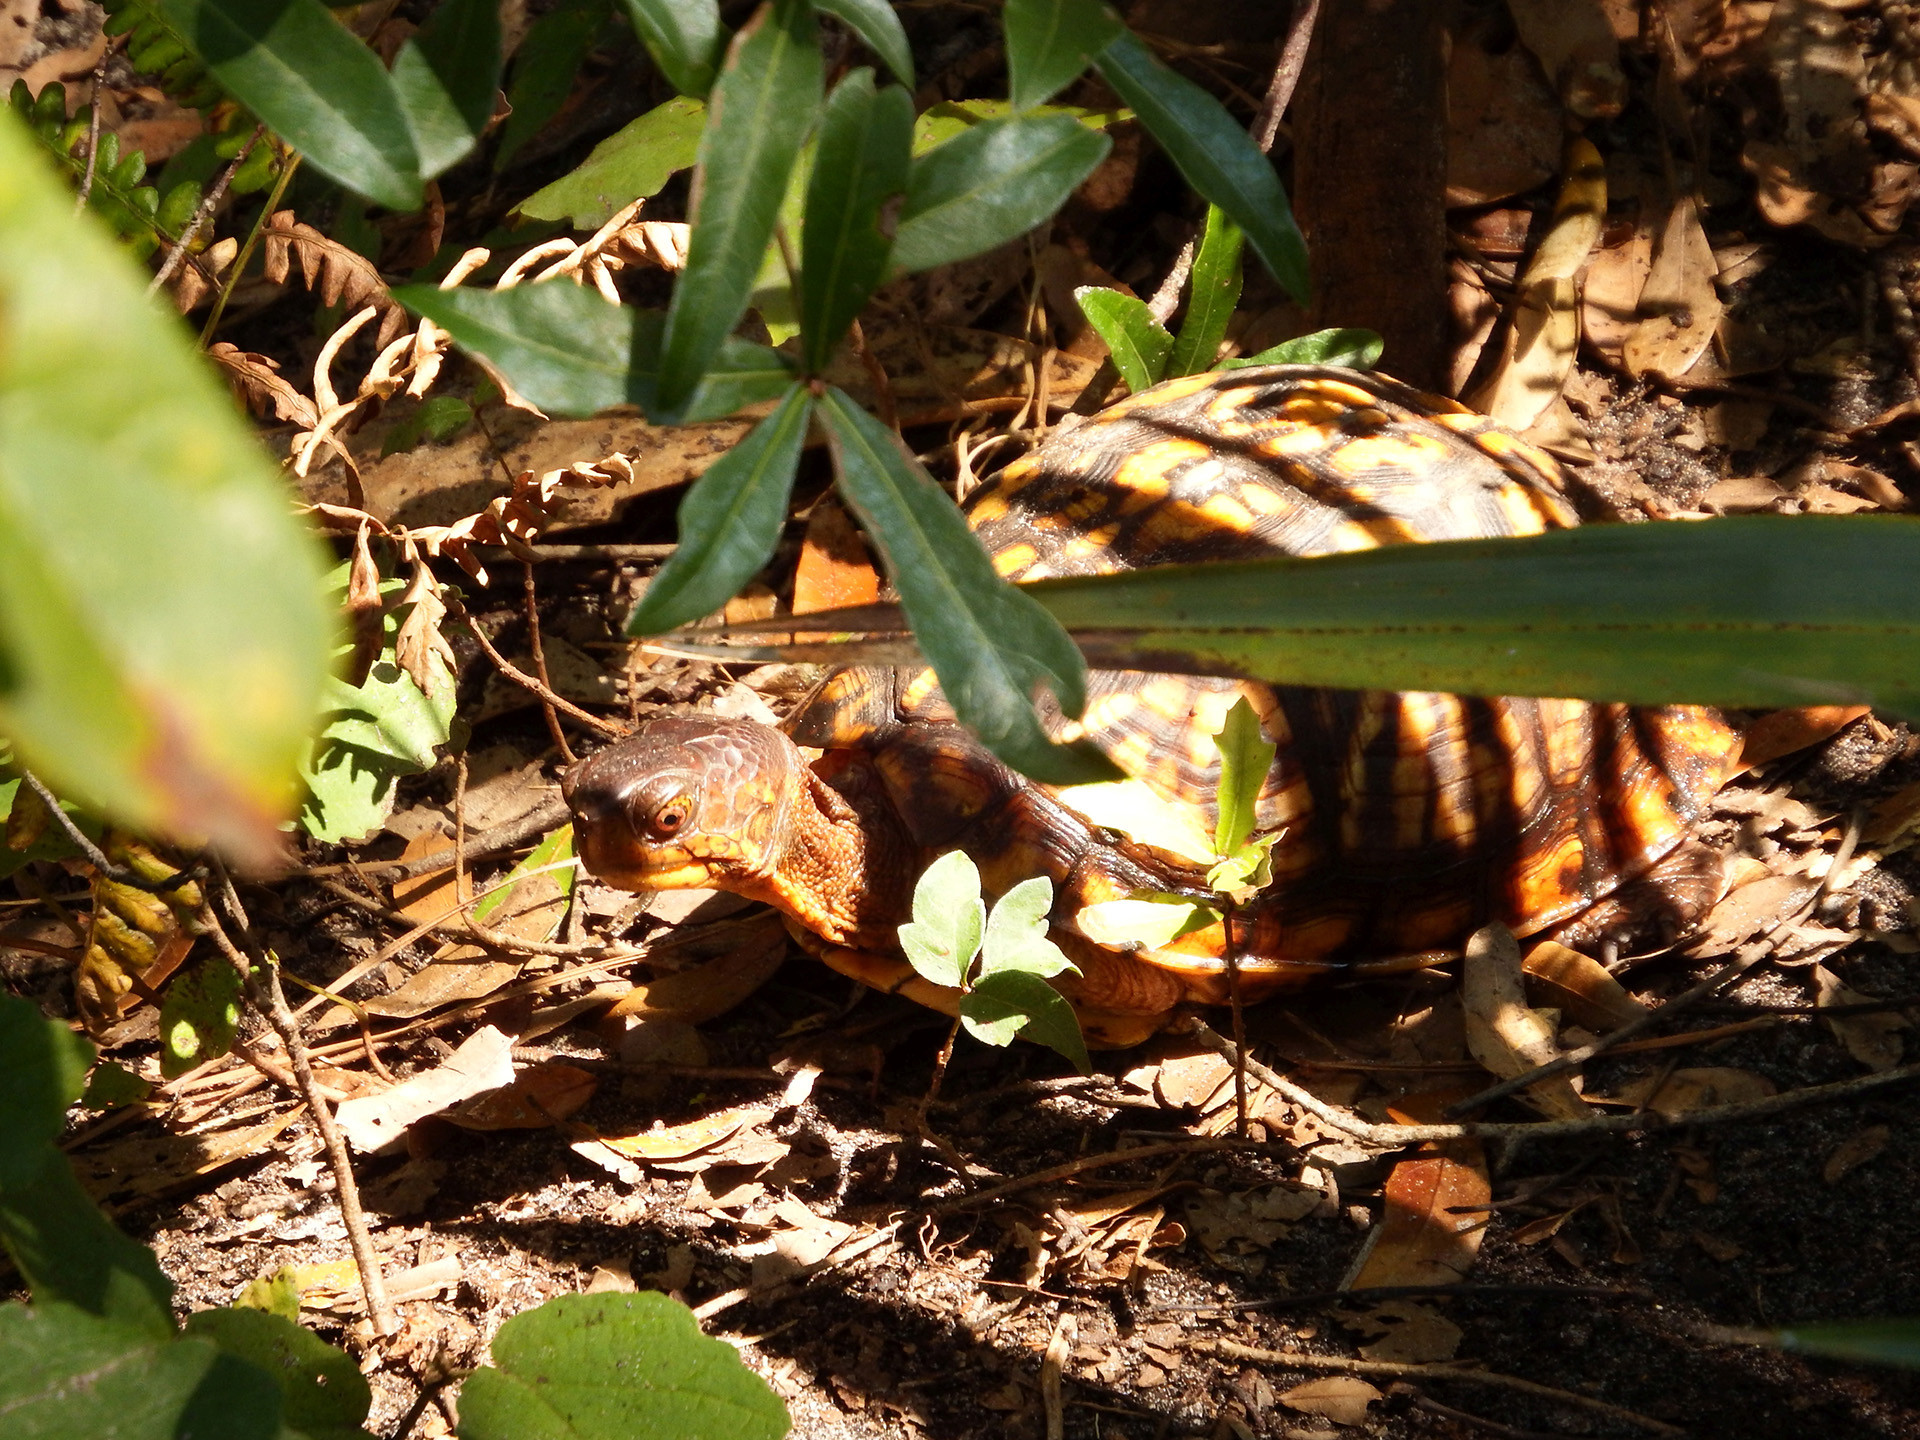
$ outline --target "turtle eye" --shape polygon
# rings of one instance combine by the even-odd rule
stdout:
[[[660,836],[670,836],[678,832],[686,823],[689,817],[689,808],[683,800],[675,800],[657,810],[651,819],[649,828]]]

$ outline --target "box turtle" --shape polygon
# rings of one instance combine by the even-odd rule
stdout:
[[[1090,737],[1131,779],[1059,790],[1008,771],[956,723],[930,671],[851,667],[832,673],[782,729],[699,713],[662,716],[571,769],[564,782],[586,868],[627,889],[716,887],[774,904],[804,943],[844,973],[951,1011],[958,998],[916,977],[898,950],[916,876],[937,855],[959,847],[977,862],[989,898],[1036,874],[1054,882],[1053,934],[1082,972],[1060,980],[1094,1044],[1132,1044],[1187,1002],[1223,1003],[1228,984],[1219,923],[1155,949],[1094,944],[1078,924],[1085,907],[1147,891],[1203,896],[1219,766],[1215,738],[1233,701],[1246,695],[1277,752],[1256,806],[1259,832],[1273,834],[1272,879],[1234,918],[1242,997],[1251,1001],[1318,976],[1413,968],[1451,958],[1475,928],[1496,917],[1524,936],[1560,927],[1575,944],[1651,904],[1679,929],[1719,896],[1718,872],[1687,834],[1734,767],[1737,733],[1708,709],[1299,688],[1176,674],[1093,672],[1083,719],[1049,721],[1056,738]],[[1552,459],[1485,417],[1378,375],[1314,366],[1268,366],[1185,377],[1148,390],[1049,440],[972,493],[964,510],[1002,574],[1016,581],[1186,562],[1339,552],[1405,542],[1528,534],[1577,523]]]

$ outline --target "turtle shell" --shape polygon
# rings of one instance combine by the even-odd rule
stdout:
[[[1084,717],[1050,723],[1057,739],[1091,739],[1130,779],[1058,790],[1011,774],[956,725],[931,673],[852,668],[832,675],[789,725],[794,740],[828,752],[816,768],[833,783],[883,792],[925,856],[962,847],[979,863],[989,894],[1041,873],[1056,884],[1055,933],[1089,942],[1072,947],[1084,967],[1114,944],[1092,945],[1083,910],[1148,889],[1202,895],[1221,764],[1214,740],[1233,701],[1245,695],[1277,752],[1257,801],[1257,828],[1274,836],[1271,883],[1237,913],[1232,947],[1247,1000],[1337,967],[1413,967],[1451,956],[1478,925],[1498,918],[1524,936],[1568,920],[1648,871],[1679,846],[1733,768],[1738,736],[1716,713],[1695,707],[1636,708],[1574,701],[1311,689],[1170,674],[1094,671]],[[1274,366],[1191,376],[1148,390],[1053,438],[973,492],[964,509],[1002,575],[1015,580],[1107,573],[1164,564],[1323,554],[1413,542],[1532,534],[1577,523],[1553,459],[1483,416],[1380,376],[1326,367]],[[1161,999],[1225,1000],[1227,937],[1218,923],[1157,948],[1118,947],[1173,982]]]

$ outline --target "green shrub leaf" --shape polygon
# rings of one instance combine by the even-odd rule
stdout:
[[[1016,112],[1010,101],[994,99],[970,99],[962,101],[942,101],[921,112],[916,118],[912,151],[916,158],[955,137],[983,123],[1010,117]],[[1121,108],[1099,110],[1068,106],[1044,106],[1030,113],[1042,116],[1063,115],[1095,131],[1104,131],[1132,117],[1132,112]]]
[[[281,1415],[288,1427],[311,1440],[359,1440],[371,1403],[371,1388],[351,1356],[289,1319],[262,1308],[221,1307],[198,1311],[186,1319],[185,1335],[210,1342],[226,1355],[246,1363],[271,1378],[279,1390]]]
[[[812,397],[804,385],[795,382],[777,408],[699,477],[678,507],[679,539],[673,554],[654,577],[627,624],[630,634],[654,634],[704,617],[733,597],[769,559],[786,519],[787,507],[812,411]]]
[[[1289,340],[1253,355],[1219,362],[1218,368],[1226,369],[1277,364],[1318,364],[1370,370],[1380,360],[1385,343],[1376,332],[1359,328],[1339,328],[1319,331]]]
[[[95,1048],[64,1025],[44,1017],[32,1003],[10,996],[0,996],[0,1055],[7,1059],[0,1067],[0,1190],[32,1180],[41,1167],[40,1147],[50,1146],[63,1130],[67,1110],[80,1095]]]
[[[460,1440],[628,1440],[635,1435],[725,1437],[729,1440],[778,1440],[790,1426],[780,1401],[726,1343],[702,1335],[690,1311],[663,1294],[646,1292],[561,1296],[505,1322],[492,1343],[493,1366],[473,1372],[460,1393]]]
[[[928,269],[985,252],[1032,229],[1053,214],[1112,148],[1107,137],[1063,113],[1019,115],[977,123],[914,160],[893,251],[894,264],[910,272]]]
[[[1044,103],[1085,70],[1091,57],[1101,51],[1121,33],[1122,24],[1100,0],[1007,0],[1003,16],[1012,105],[1022,111]]]
[[[1106,577],[1041,582],[1024,588],[1077,636],[1095,665],[1126,669],[1147,650],[1155,667],[1244,675],[1292,684],[1354,688],[1419,689],[1470,695],[1552,695],[1649,705],[1677,701],[1746,707],[1860,702],[1903,716],[1920,716],[1920,522],[1904,516],[1749,516],[1681,524],[1597,525],[1527,537],[1404,545],[1342,555],[1173,567]]]
[[[986,918],[977,865],[962,851],[954,850],[930,863],[917,882],[912,903],[913,922],[897,927],[903,949],[916,972],[934,984],[956,989],[962,988],[974,958],[980,949]]]
[[[156,0],[163,14],[190,43],[220,84],[304,155],[313,168],[381,205],[401,212],[416,209],[422,201],[421,163],[407,113],[393,82],[368,47],[337,22],[319,0]]]
[[[63,1440],[67,1437],[113,1436],[115,1440],[174,1440],[186,1436],[220,1437],[224,1440],[272,1440],[282,1435],[279,1392],[272,1378],[255,1366],[223,1352],[208,1339],[173,1339],[171,1329],[155,1334],[61,1304],[0,1305],[0,1351],[8,1362],[0,1367],[0,1408],[13,1440]]]
[[[1137,37],[1124,30],[1095,60],[1102,76],[1131,108],[1195,190],[1226,212],[1241,228],[1271,275],[1301,304],[1308,299],[1307,253],[1285,194],[1270,161],[1225,110],[1201,88],[1160,63]]]
[[[37,1307],[53,1302],[65,1303],[155,1337],[172,1334],[171,1283],[160,1270],[152,1252],[116,1229],[80,1186],[65,1155],[50,1142],[41,1142],[30,1151],[36,1167],[26,1178],[0,1186],[0,1238],[31,1290]],[[11,1356],[3,1343],[0,1353]]]
[[[501,67],[501,30],[497,0],[446,0],[429,17],[425,25],[402,45],[394,60],[391,78],[411,127],[423,177],[432,178],[469,154],[491,118]]]
[[[147,278],[91,220],[73,215],[73,204],[9,113],[0,114],[0,479],[0,725],[30,767],[57,792],[141,831],[210,838],[240,859],[264,864],[282,847],[278,827],[295,802],[294,771],[315,716],[333,626],[322,591],[320,546],[291,515],[287,488],[176,320],[143,298]]]
[[[1920,1369],[1920,1319],[1883,1319],[1879,1320],[1834,1322],[1800,1325],[1773,1332],[1771,1339],[1783,1349],[1852,1361],[1895,1365],[1909,1369]]]
[[[895,79],[910,87],[914,82],[914,71],[910,49],[904,29],[894,8],[884,0],[813,0],[817,12],[835,17],[856,33],[869,50],[885,64]]]
[[[1075,289],[1074,296],[1086,318],[1107,345],[1115,367],[1132,392],[1138,394],[1163,379],[1175,338],[1155,319],[1145,301],[1103,287],[1085,286]]]
[[[659,70],[682,96],[704,99],[711,88],[725,48],[726,36],[716,0],[624,0],[626,14]]]
[[[217,953],[202,956],[199,961],[171,982],[163,999],[159,1020],[162,1076],[173,1079],[202,1062],[229,1054],[237,1026],[242,985],[239,973],[225,957]]]
[[[1111,763],[1090,748],[1053,746],[1033,710],[1032,697],[1036,685],[1051,689],[1066,714],[1077,715],[1085,704],[1084,664],[1072,643],[1025,595],[1002,582],[956,507],[906,451],[894,433],[836,389],[829,389],[820,404],[842,495],[879,551],[919,642],[961,720],[1001,759],[1035,778],[1062,785],[1117,777]]]
[[[1244,695],[1231,706],[1215,742],[1222,763],[1216,795],[1219,813],[1214,844],[1217,857],[1233,856],[1245,844],[1255,825],[1257,800],[1271,768],[1276,746],[1264,736],[1260,722]]]
[[[1242,291],[1241,257],[1243,232],[1217,205],[1209,205],[1202,237],[1190,274],[1188,306],[1165,374],[1181,376],[1211,369]]]
[[[875,91],[872,71],[863,67],[850,72],[835,88],[825,107],[805,208],[799,299],[803,365],[810,375],[823,371],[839,342],[885,275],[892,245],[891,222],[907,183],[912,125],[912,98],[898,85]]]
[[[745,310],[778,216],[788,177],[821,103],[822,68],[815,23],[807,0],[770,0],[740,32],[714,89],[709,121],[702,138],[691,206],[692,225],[687,261],[674,290],[661,343],[656,418],[674,423],[684,416],[702,377]]]
[[[647,112],[596,146],[580,166],[521,202],[517,211],[528,218],[566,222],[581,230],[595,230],[632,201],[656,195],[674,172],[693,166],[707,111],[702,100],[678,96]]]
[[[1041,875],[1019,882],[996,901],[988,917],[984,941],[982,968],[983,976],[1016,970],[1046,978],[1077,969],[1049,938],[1052,886],[1049,880]]]
[[[1066,1058],[1083,1074],[1090,1070],[1090,1061],[1078,1020],[1071,1006],[1045,979],[1026,971],[1011,970],[985,975],[961,1000],[961,1020],[968,1032],[984,1043],[1005,1047],[1017,1036],[1047,1046]]]

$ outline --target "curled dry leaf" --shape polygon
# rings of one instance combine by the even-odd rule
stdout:
[[[1481,43],[1486,34],[1457,34],[1451,49],[1448,79],[1449,132],[1446,203],[1450,209],[1484,204],[1533,189],[1551,178],[1559,161],[1565,123],[1559,102],[1530,53],[1512,44],[1496,51]]]
[[[1466,946],[1461,985],[1468,1048],[1475,1060],[1499,1078],[1512,1080],[1560,1057],[1553,1021],[1544,1013],[1526,1006],[1522,963],[1517,943],[1505,926],[1493,925],[1476,932]],[[1589,1112],[1568,1077],[1562,1075],[1532,1083],[1522,1093],[1527,1102],[1542,1113],[1556,1119],[1581,1119]]]
[[[368,1154],[400,1138],[408,1126],[427,1116],[438,1114],[473,1096],[510,1085],[514,1079],[510,1038],[495,1027],[487,1026],[475,1032],[439,1066],[412,1077],[381,1093],[345,1101],[335,1114],[342,1131],[356,1150]]]
[[[1563,167],[1565,177],[1547,234],[1522,276],[1501,357],[1486,383],[1475,392],[1472,405],[1515,429],[1524,430],[1538,420],[1558,396],[1573,365],[1580,335],[1576,277],[1600,235],[1606,208],[1606,175],[1603,161],[1591,142],[1575,137],[1566,146]]]
[[[221,368],[234,394],[255,416],[270,412],[277,418],[310,429],[318,424],[318,415],[312,402],[279,373],[279,362],[265,355],[244,351],[229,342],[219,341],[209,346],[205,354]]]
[[[1382,1393],[1360,1377],[1334,1375],[1309,1380],[1282,1392],[1276,1398],[1284,1405],[1299,1412],[1317,1415],[1341,1425],[1358,1426],[1366,1423],[1370,1405],[1383,1398]]]
[[[1623,360],[1630,374],[1676,377],[1685,374],[1709,347],[1725,310],[1714,281],[1719,270],[1692,197],[1681,197],[1672,207],[1655,249],[1651,269],[1638,301],[1642,317],[1624,343]]]
[[[1341,1325],[1373,1337],[1359,1348],[1362,1358],[1400,1363],[1429,1364],[1453,1359],[1464,1336],[1461,1329],[1431,1306],[1410,1300],[1393,1300],[1354,1315],[1340,1317]]]
[[[1904,1041],[1900,1032],[1908,1027],[1908,1021],[1896,1011],[1824,1016],[1825,1023],[1852,1058],[1874,1073],[1889,1070],[1898,1065],[1903,1057]],[[1823,965],[1817,965],[1812,971],[1817,989],[1817,1005],[1821,1008],[1869,1003],[1879,998],[1852,989]]]
[[[1544,1008],[1560,1010],[1581,1026],[1603,1033],[1633,1021],[1648,1013],[1645,1006],[1626,992],[1617,979],[1593,958],[1551,940],[1537,945],[1526,955],[1523,966],[1526,993]]]
[[[1742,744],[1741,763],[1743,769],[1753,769],[1826,740],[1868,712],[1869,707],[1861,705],[1800,707],[1773,711],[1761,716],[1748,727]]]
[[[1621,1087],[1612,1095],[1591,1097],[1600,1103],[1651,1110],[1670,1122],[1702,1109],[1766,1098],[1776,1093],[1775,1083],[1760,1074],[1733,1067],[1695,1067],[1675,1070],[1663,1079],[1657,1075],[1644,1076]]]
[[[1724,954],[1751,937],[1770,933],[1799,911],[1819,889],[1818,882],[1803,874],[1768,875],[1730,892],[1708,914],[1688,948],[1690,954],[1706,956]]]
[[[574,1066],[554,1062],[531,1067],[517,1075],[511,1085],[481,1094],[446,1112],[446,1119],[462,1128],[480,1131],[544,1128],[564,1120],[582,1108],[592,1096],[598,1084],[593,1074]]]
[[[1831,1151],[1822,1166],[1822,1180],[1829,1185],[1836,1184],[1850,1172],[1878,1157],[1885,1149],[1891,1138],[1891,1127],[1882,1124],[1863,1127]]]
[[[1655,236],[1651,226],[1643,222],[1618,242],[1595,253],[1587,269],[1581,291],[1581,328],[1586,341],[1612,364],[1624,368],[1622,352],[1627,339],[1639,322],[1641,296],[1652,269]]]
[[[395,662],[426,693],[431,693],[448,674],[456,673],[456,656],[442,629],[446,611],[439,584],[425,563],[417,563],[407,588],[398,602],[399,607],[409,607],[397,630],[395,641]]]
[[[881,582],[863,537],[843,507],[829,496],[815,503],[811,511],[793,582],[792,613],[799,614],[878,601]]]

